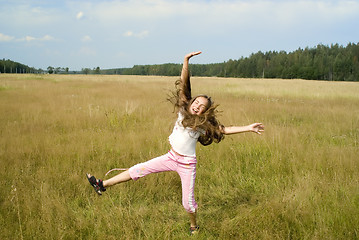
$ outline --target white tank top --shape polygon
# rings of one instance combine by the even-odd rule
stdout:
[[[205,134],[204,130],[201,130],[193,131],[192,128],[187,127],[187,128],[183,127],[182,122],[183,118],[184,118],[180,111],[179,111],[177,120],[173,129],[172,133],[169,137],[169,140],[170,144],[174,151],[182,155],[187,156],[195,157],[196,155],[196,144],[201,134]]]

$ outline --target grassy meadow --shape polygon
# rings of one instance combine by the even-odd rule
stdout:
[[[189,239],[189,219],[181,204],[181,187],[180,180],[176,173],[170,172],[150,175],[135,182],[129,182],[109,188],[102,196],[97,196],[85,177],[86,171],[102,178],[109,169],[117,167],[128,167],[166,153],[169,149],[167,138],[171,132],[176,116],[171,105],[166,99],[167,95],[173,88],[176,77],[75,75],[20,75],[0,74],[0,182],[2,187],[0,195],[0,239]],[[207,92],[219,105],[221,123],[225,125],[246,125],[253,122],[263,122],[266,128],[261,136],[251,133],[228,136],[220,143],[205,147],[198,145],[198,159],[195,195],[199,206],[197,219],[202,231],[192,239],[359,239],[359,83],[268,79],[243,79],[199,78],[193,77],[192,82],[193,95]]]

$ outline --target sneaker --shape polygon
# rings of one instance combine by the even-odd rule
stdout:
[[[198,234],[199,230],[199,226],[198,225],[194,227],[190,227],[190,233],[191,235],[195,235]]]
[[[97,194],[102,195],[102,192],[106,191],[105,187],[103,187],[103,181],[101,179],[97,179],[93,176],[87,173],[86,176],[89,182],[94,189]]]

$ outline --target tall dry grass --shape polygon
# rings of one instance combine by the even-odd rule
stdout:
[[[88,171],[101,178],[108,169],[116,167],[127,167],[167,152],[169,148],[167,140],[176,117],[172,112],[173,108],[165,99],[176,78],[160,77],[52,75],[2,75],[0,77],[0,146],[1,180],[0,209],[1,239],[186,239],[189,235],[187,231],[189,226],[187,215],[181,205],[181,189],[179,177],[174,173],[153,174],[142,179],[113,187],[100,197],[95,194],[84,176]],[[222,110],[221,122],[227,125],[243,125],[259,121],[265,123],[266,131],[262,136],[246,133],[241,135],[227,136],[223,142],[206,147],[198,146],[198,165],[195,195],[199,206],[198,220],[202,230],[196,239],[357,239],[359,235],[359,147],[359,84],[294,80],[192,78],[193,94],[206,93],[211,94]]]

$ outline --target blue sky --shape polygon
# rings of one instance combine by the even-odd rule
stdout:
[[[59,67],[68,67],[72,70],[100,67],[104,69],[147,64],[180,63],[187,52],[202,50],[203,54],[193,59],[192,63],[216,63],[247,56],[258,51],[293,51],[299,48],[314,47],[318,44],[328,45],[335,43],[346,46],[350,42],[359,43],[359,0],[286,0],[189,0],[185,1],[177,0],[63,0],[0,0],[0,58],[10,59],[37,68],[47,69],[48,66]]]

